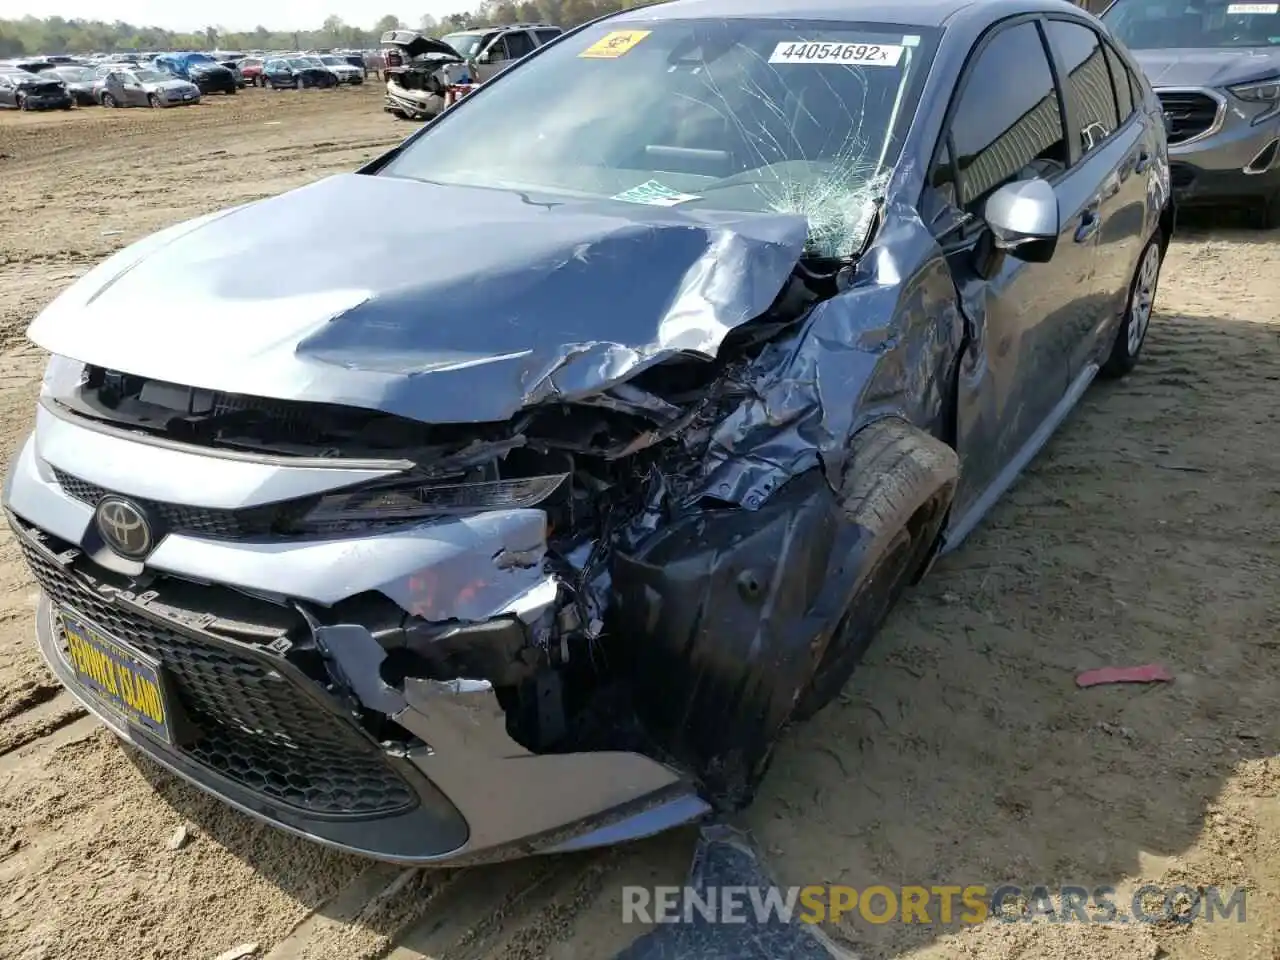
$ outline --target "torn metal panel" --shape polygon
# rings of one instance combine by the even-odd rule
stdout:
[[[362,407],[435,423],[506,420],[528,404],[595,394],[676,353],[714,357],[728,332],[765,313],[791,274],[806,244],[807,223],[799,216],[668,209],[608,201],[540,202],[526,194],[353,174],[339,176],[159,234],[116,255],[71,286],[32,323],[28,336],[53,353],[150,378],[223,392]],[[361,223],[370,225],[347,245],[299,243],[297,238],[350,230]],[[398,216],[368,220],[370,209],[396,210]],[[184,303],[181,323],[173,322],[174,302]],[[426,225],[440,239],[424,244]]]
[[[757,512],[728,509],[704,511],[674,520],[644,542],[634,553],[618,551],[612,559],[617,621],[631,658],[637,706],[647,729],[670,750],[699,772],[705,785],[725,806],[738,806],[750,798],[754,777],[826,646],[859,572],[859,547],[870,537],[847,521],[833,493],[816,470],[790,483]]]
[[[405,611],[424,620],[478,622],[511,610],[536,611],[546,603],[541,596],[547,579],[542,562],[546,547],[546,516],[538,509],[489,512],[457,520],[434,552],[439,561],[421,567],[411,575],[382,585],[380,590]],[[517,557],[520,563],[504,562]]]
[[[695,910],[687,920],[682,916],[677,923],[662,923],[615,956],[614,960],[852,960],[851,955],[841,949],[817,927],[774,916],[759,918],[745,895],[741,911],[742,923],[714,922]],[[760,903],[767,903],[767,894],[776,885],[747,834],[722,824],[709,824],[701,829],[686,885],[704,903],[717,903],[716,894],[730,889],[754,892]]]
[[[954,282],[938,243],[910,207],[894,207],[872,245],[857,262],[849,287],[814,306],[795,332],[770,343],[747,372],[749,397],[713,429],[701,493],[754,511],[787,481],[821,464],[833,489],[839,489],[850,437],[870,421],[893,415],[926,428],[939,427],[950,402],[951,361],[963,341],[966,326],[957,306]]]

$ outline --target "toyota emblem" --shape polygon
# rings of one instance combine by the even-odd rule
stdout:
[[[99,503],[96,510],[96,527],[104,542],[116,553],[129,559],[141,559],[151,550],[153,543],[153,534],[149,521],[141,508],[128,500],[116,497],[105,497]]]

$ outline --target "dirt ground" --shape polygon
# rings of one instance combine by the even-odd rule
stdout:
[[[1280,425],[1280,237],[1219,225],[1191,227],[1173,243],[1144,360],[1129,380],[1098,386],[979,531],[900,606],[839,702],[788,735],[757,803],[742,817],[781,883],[1115,885],[1120,901],[1144,882],[1248,887],[1246,922],[1115,925],[988,923],[977,926],[843,923],[827,931],[846,948],[868,958],[1280,958]],[[254,823],[205,798],[126,749],[75,706],[38,660],[31,637],[34,588],[8,535],[0,533],[0,958],[209,958],[245,942],[270,958],[606,958],[644,931],[621,924],[621,884],[680,883],[696,836],[689,830],[609,852],[458,871],[416,872],[339,856]],[[191,108],[0,116],[0,450],[7,458],[28,429],[44,357],[22,337],[26,322],[65,285],[111,251],[172,222],[293,187],[375,156],[411,130],[380,112],[376,83],[357,91],[279,93],[251,90]],[[1161,662],[1177,677],[1172,685],[1076,689],[1072,677],[1084,667]],[[184,823],[190,840],[175,850],[169,840]]]

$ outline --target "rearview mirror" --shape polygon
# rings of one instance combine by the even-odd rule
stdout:
[[[984,218],[991,231],[995,248],[1023,261],[1038,263],[1048,262],[1053,256],[1061,227],[1058,200],[1053,187],[1042,178],[1011,182],[999,188],[988,198],[984,210]]]

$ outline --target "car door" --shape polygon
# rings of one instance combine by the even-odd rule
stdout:
[[[1100,184],[1098,212],[1098,250],[1094,302],[1075,314],[1070,334],[1072,344],[1071,375],[1079,375],[1088,365],[1097,361],[1100,343],[1108,343],[1125,303],[1145,232],[1146,212],[1146,171],[1152,166],[1155,151],[1146,125],[1133,111],[1127,74],[1119,74],[1117,87],[1106,45],[1097,31],[1085,22],[1054,16],[1046,21],[1046,32],[1058,63],[1070,126],[1080,132],[1080,167]]]
[[[292,83],[292,75],[283,61],[278,59],[274,59],[266,62],[263,71],[273,85],[287,85]]]
[[[476,60],[476,77],[479,82],[483,82],[493,77],[508,65],[510,58],[504,36],[500,35],[484,48]]]
[[[964,466],[953,512],[958,522],[972,510],[979,517],[1036,451],[1070,399],[1070,345],[1064,341],[1070,314],[1094,287],[1098,184],[1074,163],[1079,157],[1067,130],[1061,95],[1038,18],[1023,17],[1005,21],[986,34],[972,51],[950,109],[921,205],[948,259],[968,325],[966,352],[962,355],[957,410],[957,445]],[[1058,198],[1061,230],[1050,262],[1028,263],[996,250],[983,217],[986,200],[1003,184],[1038,177],[1048,181]]]
[[[119,106],[128,106],[128,100],[124,82],[124,75],[122,71],[111,71],[104,80],[104,92],[112,97]]]
[[[15,87],[11,80],[6,77],[0,76],[0,106],[8,107],[12,107],[16,106]]]
[[[124,101],[128,106],[146,106],[148,102],[147,93],[138,78],[132,72],[123,72],[121,76]]]

